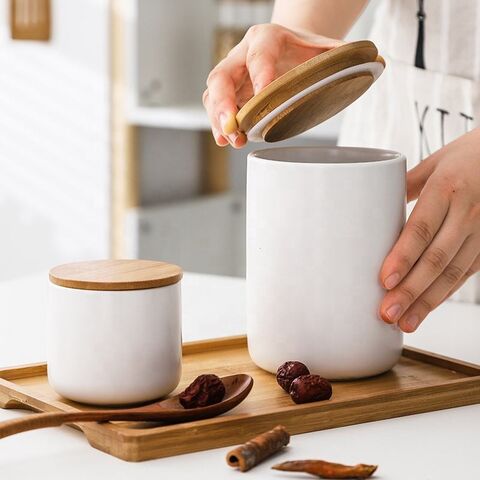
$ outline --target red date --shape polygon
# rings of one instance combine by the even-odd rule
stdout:
[[[222,401],[225,395],[225,387],[221,379],[217,375],[211,374],[205,374],[197,377],[179,396],[179,401],[182,406],[187,409],[208,406]]]
[[[332,395],[332,386],[328,380],[318,375],[302,375],[293,380],[291,384],[289,393],[293,401],[298,404],[330,399]]]
[[[302,375],[306,375],[310,374],[309,370],[303,363],[296,361],[287,361],[278,368],[276,378],[279,385],[288,393],[293,380]]]

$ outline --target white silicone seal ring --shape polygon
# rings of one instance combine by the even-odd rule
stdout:
[[[262,133],[264,129],[271,121],[273,119],[280,114],[287,108],[310,93],[334,81],[356,73],[370,72],[372,75],[375,82],[383,71],[385,66],[382,63],[374,61],[376,62],[369,62],[347,68],[323,79],[308,87],[290,98],[270,112],[264,117],[247,132],[247,137],[249,141],[256,142],[263,142]]]

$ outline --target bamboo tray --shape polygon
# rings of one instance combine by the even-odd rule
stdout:
[[[215,373],[221,376],[240,372],[251,374],[255,382],[252,392],[242,404],[227,414],[211,419],[173,425],[134,422],[96,423],[80,423],[73,426],[82,430],[91,446],[125,460],[138,461],[238,444],[279,424],[284,424],[290,433],[295,434],[472,404],[480,402],[480,367],[413,348],[405,348],[401,360],[393,370],[383,375],[362,380],[334,383],[332,400],[296,406],[277,384],[274,376],[256,367],[249,358],[245,336],[188,343],[183,346],[183,375],[179,390],[201,373]],[[4,408],[19,408],[40,411],[72,411],[89,407],[62,399],[48,386],[46,375],[46,363],[0,369],[0,406]]]

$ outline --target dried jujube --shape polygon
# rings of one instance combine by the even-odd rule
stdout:
[[[302,375],[306,375],[310,374],[309,369],[302,363],[298,361],[287,361],[278,368],[276,378],[279,385],[288,393],[290,389],[291,384],[293,380]]]
[[[301,375],[292,381],[289,392],[292,399],[297,404],[317,401],[322,400],[328,400],[332,395],[332,386],[328,380],[318,375]]]
[[[182,406],[187,409],[208,406],[222,401],[225,395],[225,387],[221,379],[216,374],[204,374],[197,377],[179,396],[179,401]]]

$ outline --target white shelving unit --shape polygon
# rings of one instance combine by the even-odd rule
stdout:
[[[128,113],[128,121],[133,125],[141,127],[152,127],[168,129],[208,131],[210,128],[210,123],[206,112],[203,105],[193,105],[184,105],[161,107],[135,107],[130,109]],[[341,113],[328,121],[311,129],[299,136],[302,138],[324,140],[326,141],[335,140],[338,135],[341,123],[342,114]]]
[[[127,122],[137,127],[137,148],[139,176],[139,205],[126,213],[125,236],[128,256],[163,259],[177,263],[187,270],[232,275],[244,275],[244,218],[243,195],[232,191],[214,195],[202,195],[201,180],[205,151],[205,136],[210,127],[207,115],[201,103],[201,98],[213,57],[214,33],[217,17],[217,0],[128,0],[126,37],[127,59],[128,98],[126,112]]]
[[[153,258],[164,255],[169,255],[172,261],[177,261],[190,271],[200,271],[204,273],[228,275],[245,275],[245,256],[242,239],[245,211],[243,197],[231,193],[225,193],[212,196],[202,196],[189,200],[131,209],[127,217],[127,235],[126,240],[128,256],[135,256],[140,244],[144,258]]]
[[[205,135],[210,129],[209,120],[200,101],[213,58],[214,36],[218,12],[217,0],[127,0],[126,25],[128,101],[126,107],[127,121],[138,129],[138,156],[140,205],[128,212],[125,235],[130,256],[157,258],[177,262],[187,270],[236,275],[244,275],[244,190],[247,152],[259,148],[266,144],[255,144],[240,152],[229,148],[231,182],[234,190],[212,197],[203,196],[199,183],[205,152]],[[334,144],[340,129],[341,114],[321,125],[284,144]],[[363,37],[366,27],[356,28],[356,37]]]
[[[208,130],[210,127],[210,123],[203,105],[189,104],[191,105],[184,105],[160,107],[139,106],[133,107],[128,111],[128,120],[131,124],[142,127],[153,127],[170,129],[191,130]]]
[[[128,113],[128,122],[139,127],[149,127],[169,129],[206,131],[210,130],[210,123],[206,111],[202,105],[178,105],[180,106],[158,107],[136,107],[131,109]],[[315,127],[299,136],[299,138],[314,139],[325,141],[336,140],[341,126],[342,112],[331,119],[324,123]]]

